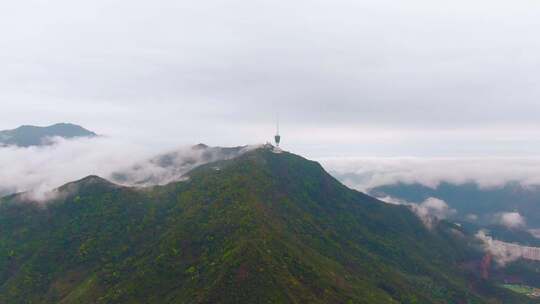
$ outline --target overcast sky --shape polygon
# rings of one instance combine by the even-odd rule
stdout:
[[[60,0],[0,1],[0,130],[24,124],[46,125],[57,122],[74,122],[100,133],[165,146],[203,142],[213,145],[235,145],[263,142],[272,138],[276,113],[280,114],[285,147],[308,156],[323,157],[346,155],[429,156],[535,155],[540,153],[540,2],[533,0],[506,1],[492,0],[423,1],[367,0],[297,0],[293,1],[229,0],[183,1],[98,0],[90,1]]]

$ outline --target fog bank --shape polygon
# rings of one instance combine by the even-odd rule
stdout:
[[[489,157],[479,158],[428,158],[406,157],[399,158],[353,157],[331,157],[317,159],[334,175],[347,185],[361,191],[365,191],[374,187],[402,182],[407,184],[418,183],[433,188],[443,181],[454,184],[461,184],[469,182],[476,182],[482,187],[494,187],[501,186],[509,182],[518,182],[524,185],[540,185],[540,158]]]

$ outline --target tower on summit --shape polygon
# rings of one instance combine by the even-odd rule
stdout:
[[[276,146],[279,147],[281,139],[281,137],[279,133],[280,133],[279,130],[279,118],[277,119],[276,130],[276,134],[274,138],[275,140]]]

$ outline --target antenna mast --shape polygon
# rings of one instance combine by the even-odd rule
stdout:
[[[274,139],[275,139],[276,146],[279,147],[281,139],[281,137],[279,133],[280,130],[279,129],[280,125],[279,127],[279,115],[277,115],[276,120],[276,134]]]

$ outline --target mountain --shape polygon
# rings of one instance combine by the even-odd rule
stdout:
[[[61,137],[67,139],[82,137],[93,137],[98,135],[77,125],[64,123],[58,123],[47,127],[27,126],[22,126],[12,130],[8,130],[0,131],[0,146],[14,146],[25,147],[46,145],[49,144],[48,139],[55,137]]]
[[[187,173],[184,181],[148,188],[132,188],[119,186],[96,176],[65,185],[54,192],[55,198],[47,203],[30,201],[24,194],[5,197],[0,204],[0,303],[332,303],[528,303],[532,300],[501,288],[462,267],[470,258],[481,258],[483,253],[477,252],[458,226],[443,221],[429,231],[407,207],[386,204],[362,193],[349,189],[330,176],[319,164],[290,153],[275,153],[269,147],[252,150],[232,159],[218,161],[199,166]]]
[[[412,202],[421,202],[430,197],[435,197],[443,200],[452,208],[457,210],[456,218],[469,221],[473,220],[477,224],[489,225],[494,224],[498,221],[498,214],[506,212],[517,212],[524,216],[529,227],[532,228],[540,228],[540,186],[524,186],[517,182],[510,182],[498,187],[482,187],[476,183],[472,182],[463,184],[453,184],[444,182],[433,188],[427,187],[420,184],[407,184],[401,183],[383,186],[372,189],[368,192],[374,195],[380,197],[388,196]]]

